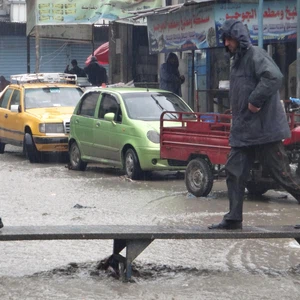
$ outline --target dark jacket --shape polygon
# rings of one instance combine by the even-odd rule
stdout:
[[[92,85],[97,86],[101,86],[102,83],[107,83],[107,74],[106,69],[97,62],[93,61],[91,61],[89,65],[83,69],[88,76],[89,81]]]
[[[63,72],[65,73],[72,74],[76,74],[78,78],[79,77],[86,77],[86,75],[83,69],[78,66],[76,66],[72,68],[69,70],[67,69]]]
[[[222,25],[221,32],[223,38],[227,36],[239,41],[239,46],[237,52],[233,55],[230,78],[230,90],[229,95],[231,103],[232,113],[232,124],[229,143],[233,147],[239,147],[253,145],[264,144],[281,140],[290,136],[290,131],[285,113],[280,100],[279,90],[281,86],[283,76],[275,63],[265,50],[251,45],[249,33],[246,28],[241,22],[233,20],[228,20]],[[258,112],[253,114],[248,108],[248,102],[257,107],[262,109]]]
[[[178,68],[179,65],[177,56],[173,53],[170,53],[166,62],[161,65],[160,70],[160,84],[159,88],[165,90],[170,91],[178,95],[178,96],[182,96],[181,88],[181,84],[185,81],[180,76],[180,74]],[[170,57],[172,57],[172,54],[176,56],[177,60],[177,64],[171,64],[169,61]]]

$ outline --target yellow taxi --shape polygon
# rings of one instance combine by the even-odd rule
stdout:
[[[20,74],[11,76],[11,84],[7,86],[0,96],[0,154],[4,153],[6,144],[23,147],[23,151],[31,163],[42,162],[42,153],[61,152],[68,152],[68,137],[70,129],[70,119],[74,109],[84,91],[77,84],[77,76],[72,74],[56,73],[38,73],[36,74]]]

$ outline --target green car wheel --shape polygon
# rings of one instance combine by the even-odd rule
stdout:
[[[69,156],[70,158],[70,166],[72,170],[83,171],[85,171],[87,166],[87,163],[81,160],[81,153],[79,148],[76,142],[74,142],[71,144]]]
[[[132,149],[131,148],[127,150],[125,156],[125,170],[126,174],[130,179],[137,180],[141,178],[143,172],[142,171],[140,167],[139,161],[136,152]]]

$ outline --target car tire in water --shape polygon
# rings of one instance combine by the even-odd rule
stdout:
[[[131,148],[127,150],[125,154],[125,164],[124,164],[126,175],[131,179],[135,180],[140,179],[143,173],[140,167],[140,165],[139,160],[135,151]]]
[[[192,194],[197,197],[206,196],[210,193],[213,185],[213,173],[211,168],[208,162],[204,159],[200,158],[192,159],[187,166],[185,174],[185,183],[188,191]]]
[[[30,163],[37,163],[41,162],[41,158],[42,158],[41,154],[37,149],[34,142],[32,135],[29,133],[25,133],[24,140],[24,151],[27,158],[29,159]]]
[[[69,157],[70,159],[70,168],[73,170],[81,171],[85,171],[87,166],[87,163],[81,160],[81,153],[79,148],[76,142],[73,142],[70,147]]]
[[[3,154],[5,149],[5,144],[0,142],[0,154]]]
[[[246,186],[247,189],[250,195],[251,194],[256,196],[260,196],[265,193],[269,190],[269,188],[267,184],[263,182],[247,181]]]
[[[300,162],[297,163],[296,174],[298,176],[300,176]]]

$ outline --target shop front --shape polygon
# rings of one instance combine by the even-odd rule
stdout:
[[[284,81],[280,93],[283,100],[296,97],[297,91],[297,5],[300,5],[297,0],[282,0],[260,1],[242,1],[234,2],[206,1],[180,5],[179,9],[160,14],[156,12],[147,17],[147,24],[150,54],[177,52],[181,59],[182,64],[184,59],[188,76],[188,91],[185,98],[195,111],[210,112],[224,112],[230,108],[228,96],[230,64],[230,58],[225,51],[220,37],[219,30],[224,21],[230,19],[242,21],[248,29],[251,38],[252,44],[262,46],[271,56],[277,64],[284,76]]]

